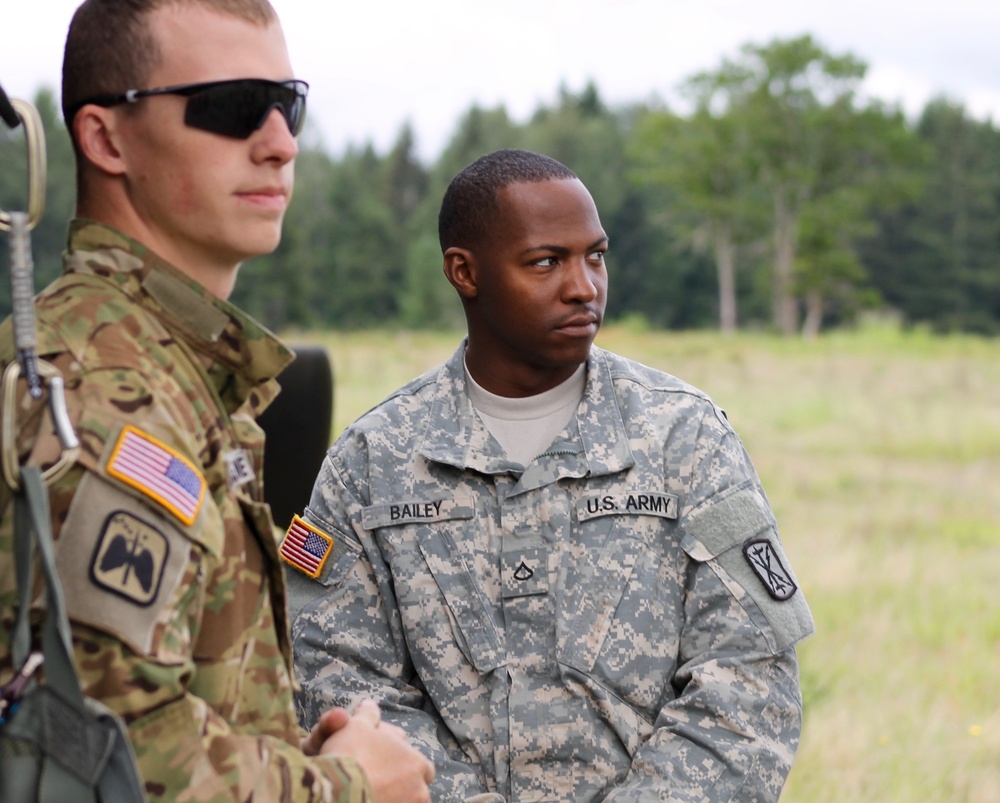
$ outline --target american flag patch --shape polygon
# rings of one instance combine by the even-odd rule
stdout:
[[[318,578],[329,556],[333,550],[333,539],[295,514],[279,550],[279,554],[285,561],[313,578]]]
[[[107,474],[122,481],[156,501],[172,513],[186,525],[192,524],[196,518],[203,501],[206,483],[200,472],[182,455],[150,435],[132,426],[124,426],[107,465]]]

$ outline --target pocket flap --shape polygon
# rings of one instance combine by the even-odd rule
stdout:
[[[773,527],[774,522],[763,501],[755,491],[748,489],[741,489],[696,513],[684,522],[685,533],[680,544],[693,560],[707,561],[759,534]]]

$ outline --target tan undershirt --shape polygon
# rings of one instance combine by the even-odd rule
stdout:
[[[502,446],[510,460],[526,466],[549,446],[555,437],[572,418],[582,397],[585,384],[585,364],[581,364],[574,374],[558,386],[539,394],[523,398],[512,398],[495,395],[481,387],[471,376],[466,365],[465,371],[470,400],[489,431]]]

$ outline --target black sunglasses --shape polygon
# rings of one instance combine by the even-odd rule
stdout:
[[[228,137],[246,139],[264,124],[271,110],[277,107],[281,112],[293,137],[300,132],[304,119],[308,84],[300,79],[278,82],[261,79],[236,79],[230,80],[170,86],[143,90],[129,90],[123,93],[103,95],[82,101],[71,110],[70,119],[87,103],[106,107],[135,102],[144,97],[168,94],[174,94],[187,97],[184,121],[187,126]]]

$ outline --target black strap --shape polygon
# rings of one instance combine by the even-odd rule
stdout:
[[[20,118],[13,107],[1,85],[0,87],[0,116],[10,129],[15,129],[20,123]]]

